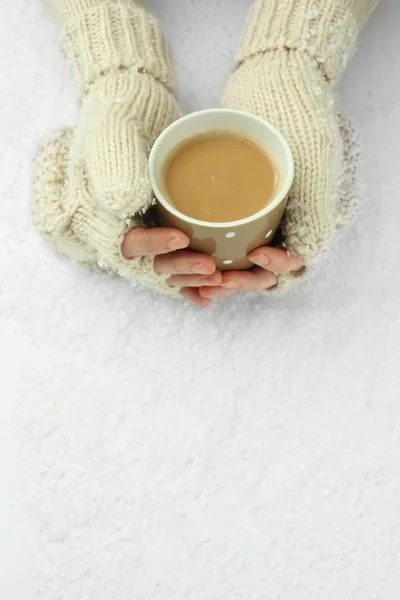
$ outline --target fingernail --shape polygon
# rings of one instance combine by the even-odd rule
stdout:
[[[167,243],[167,248],[171,250],[171,251],[175,251],[179,249],[182,249],[187,247],[187,243],[178,238],[174,238]]]
[[[203,298],[207,297],[211,297],[212,295],[212,288],[208,288],[206,287],[202,289],[201,294]]]
[[[210,275],[212,274],[212,270],[208,269],[202,264],[195,264],[197,265],[193,265],[191,269],[191,272],[195,274]]]
[[[222,287],[230,289],[239,289],[240,287],[240,286],[237,282],[233,281],[229,281],[229,282],[224,283],[223,282]]]
[[[220,285],[220,283],[212,278],[213,277],[202,277],[201,279],[201,283],[205,285],[211,285],[215,286]]]
[[[208,308],[210,304],[210,300],[205,298],[204,297],[200,303],[200,306],[203,308]]]
[[[249,256],[249,260],[259,266],[267,266],[271,262],[270,258],[266,255],[264,254],[260,254],[262,255],[254,255],[250,257]]]

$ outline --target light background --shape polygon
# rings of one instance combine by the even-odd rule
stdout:
[[[0,301],[1,376],[0,441],[0,598],[13,600],[398,600],[400,585],[400,316],[400,53],[399,48],[400,2],[385,0],[363,34],[358,51],[340,86],[340,101],[360,127],[365,156],[363,216],[350,234],[338,238],[324,268],[311,283],[284,300],[238,298],[217,303],[206,312],[132,290],[127,283],[88,273],[54,258],[35,236],[28,212],[32,158],[39,139],[50,130],[74,121],[77,109],[71,82],[53,31],[39,0],[2,0],[0,20]],[[182,102],[186,110],[214,106],[222,89],[250,0],[153,0],[149,2],[163,22],[172,45]]]

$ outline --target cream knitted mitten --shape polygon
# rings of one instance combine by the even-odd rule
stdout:
[[[176,293],[165,282],[165,278],[154,273],[152,257],[127,260],[121,255],[121,246],[125,233],[139,221],[138,215],[146,211],[152,201],[147,161],[150,148],[162,130],[181,115],[174,96],[170,64],[164,40],[157,24],[141,6],[132,0],[52,0],[56,15],[63,25],[62,43],[83,101],[77,129],[64,129],[41,147],[36,162],[34,186],[34,220],[37,227],[55,251],[78,262],[94,265],[172,294]]]
[[[353,204],[343,197],[345,176],[353,170],[346,155],[351,148],[347,139],[343,140],[343,126],[337,116],[332,88],[342,71],[353,48],[361,28],[379,0],[256,0],[251,9],[238,53],[236,69],[231,77],[222,101],[225,107],[240,109],[255,113],[271,122],[284,134],[293,151],[295,163],[295,180],[282,228],[285,244],[289,251],[303,256],[307,264],[325,248],[335,228],[350,217],[348,213]],[[283,277],[282,288],[294,278]]]

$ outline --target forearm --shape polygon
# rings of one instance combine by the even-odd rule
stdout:
[[[237,58],[238,65],[251,56],[269,51],[285,50],[305,52],[319,64],[327,80],[335,80],[340,73],[347,58],[351,52],[362,27],[380,0],[256,0],[251,9],[242,41]]]
[[[44,3],[59,29],[63,28],[69,18],[78,16],[90,8],[101,3],[105,0],[44,0]],[[128,4],[133,4],[135,0],[118,0],[122,3]],[[146,0],[136,0],[136,4],[140,6],[144,6]]]
[[[55,21],[62,30],[62,37],[64,50],[71,65],[73,74],[78,83],[81,95],[85,95],[87,91],[97,78],[109,73],[132,68],[143,73],[147,73],[171,91],[173,86],[169,56],[164,38],[156,21],[144,8],[145,2],[132,0],[45,0]]]

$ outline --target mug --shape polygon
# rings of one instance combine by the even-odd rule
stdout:
[[[149,160],[150,178],[157,201],[157,209],[161,217],[163,225],[183,231],[191,240],[189,248],[194,251],[207,254],[213,258],[219,271],[246,270],[255,266],[248,259],[248,254],[259,247],[271,244],[283,217],[294,176],[294,165],[293,156],[289,145],[281,133],[264,119],[243,111],[227,109],[212,109],[193,113],[174,122],[157,139],[152,149]],[[210,222],[198,220],[185,215],[174,207],[163,192],[163,180],[166,162],[175,149],[197,135],[210,133],[221,131],[251,140],[268,154],[280,171],[280,183],[272,200],[260,211],[246,218],[231,222]]]

